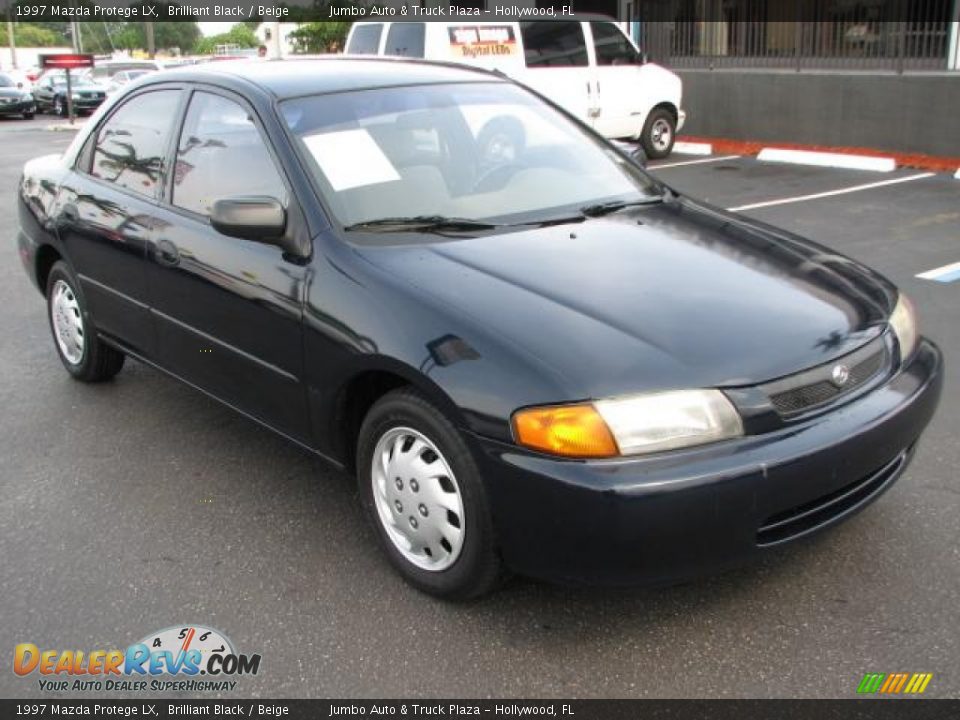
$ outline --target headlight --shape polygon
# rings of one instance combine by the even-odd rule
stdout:
[[[917,324],[916,312],[913,304],[907,296],[901,292],[894,310],[889,319],[890,325],[898,340],[901,362],[909,358],[915,349],[919,338]]]
[[[548,453],[569,457],[598,458],[644,454],[703,444],[743,435],[743,426],[739,414],[723,393],[717,390],[682,390],[602,400],[586,404],[533,408],[517,411],[513,417],[514,435],[519,444]]]

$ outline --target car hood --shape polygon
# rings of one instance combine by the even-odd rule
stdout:
[[[870,270],[813,242],[691,201],[675,199],[664,204],[571,224],[479,237],[402,244],[361,246],[361,253],[384,270],[479,321],[569,381],[576,397],[596,397],[669,388],[741,386],[777,378],[830,360],[852,350],[882,333],[897,296],[894,286]]]
[[[9,98],[14,98],[18,99],[25,94],[26,94],[30,91],[16,88],[2,87],[0,90],[0,97]]]

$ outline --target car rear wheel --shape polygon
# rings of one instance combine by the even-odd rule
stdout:
[[[26,120],[32,120],[34,117],[34,112],[25,112],[22,117]]]
[[[427,593],[448,599],[465,600],[480,596],[494,587],[500,575],[500,564],[484,487],[472,455],[456,429],[443,414],[418,393],[408,388],[388,393],[371,408],[361,428],[357,454],[359,493],[366,513],[390,562],[408,582]]]
[[[657,108],[650,113],[644,126],[641,137],[641,142],[648,158],[653,159],[666,158],[672,150],[675,141],[676,123],[672,114],[664,108]]]
[[[48,315],[57,353],[66,369],[74,378],[86,382],[97,382],[107,380],[115,376],[123,366],[125,357],[123,353],[103,343],[97,336],[83,298],[79,291],[79,283],[67,264],[59,260],[51,268],[47,283]]]

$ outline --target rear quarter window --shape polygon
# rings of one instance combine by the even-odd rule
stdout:
[[[383,27],[383,24],[372,24],[368,25],[355,25],[346,50],[346,54],[377,54]]]

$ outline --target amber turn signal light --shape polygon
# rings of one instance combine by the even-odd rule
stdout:
[[[591,404],[532,408],[520,410],[513,415],[513,428],[516,441],[524,446],[555,455],[580,458],[602,458],[618,456],[619,450],[612,434],[601,416]]]

